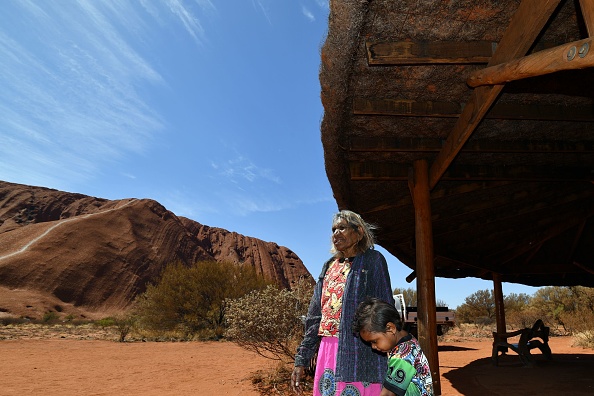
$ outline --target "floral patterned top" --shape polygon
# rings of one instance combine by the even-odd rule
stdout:
[[[343,260],[337,258],[329,267],[324,278],[323,293],[321,299],[321,311],[322,315],[318,335],[323,336],[338,337],[342,308],[342,299],[347,277],[351,267],[351,261],[347,258]]]

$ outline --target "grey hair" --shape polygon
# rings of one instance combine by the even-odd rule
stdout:
[[[373,248],[375,243],[375,237],[373,231],[376,229],[375,225],[365,222],[359,214],[348,210],[342,210],[334,215],[332,223],[333,226],[343,219],[362,237],[356,246],[357,254],[363,253],[370,248]],[[337,257],[342,257],[342,253],[336,250],[336,248],[333,243],[330,252]]]

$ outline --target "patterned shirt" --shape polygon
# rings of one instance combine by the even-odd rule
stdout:
[[[350,263],[348,259],[342,262],[337,258],[331,265],[325,275],[321,304],[322,310],[322,316],[319,331],[319,336],[329,336],[338,337],[339,327],[342,309],[342,299],[347,277],[351,267]]]
[[[431,374],[427,359],[420,347],[417,340],[410,334],[401,339],[388,356],[388,367],[385,380],[383,384],[385,388],[399,396],[413,396],[422,395],[433,396],[434,394]]]

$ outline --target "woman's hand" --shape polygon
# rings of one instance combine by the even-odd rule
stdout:
[[[302,394],[301,382],[303,377],[304,377],[304,367],[302,366],[295,366],[291,376],[291,387],[293,391],[297,394]]]

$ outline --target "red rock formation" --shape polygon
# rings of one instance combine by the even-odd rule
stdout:
[[[257,271],[286,287],[299,278],[311,276],[297,255],[285,247],[218,228],[206,226],[192,220],[177,216],[155,201],[147,199],[108,200],[43,188],[0,182],[0,314],[40,318],[47,311],[55,311],[95,318],[124,311],[130,305],[136,295],[144,291],[147,283],[154,280],[165,265],[174,262],[181,262],[187,265],[206,260],[226,261],[255,267]]]

